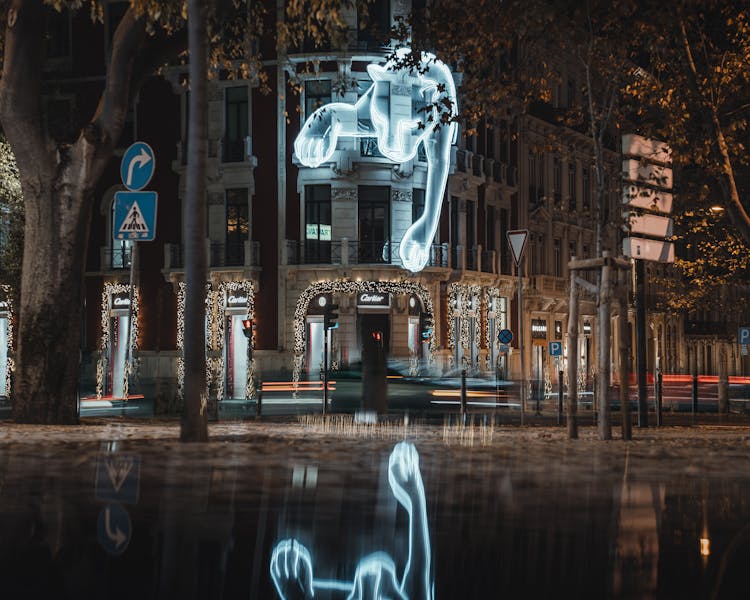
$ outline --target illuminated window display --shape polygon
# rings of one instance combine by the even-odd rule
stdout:
[[[10,355],[13,345],[13,317],[11,295],[10,287],[3,284],[0,288],[0,397],[9,397],[11,392],[11,375],[13,368],[13,360]]]
[[[97,384],[96,393],[99,400],[105,395],[115,398],[126,398],[129,393],[129,383],[138,366],[137,352],[138,348],[138,289],[133,290],[132,296],[129,284],[105,283],[102,294],[101,313],[102,338],[100,344],[100,355],[97,367]]]
[[[358,562],[352,581],[314,579],[313,570],[313,556],[310,550],[295,539],[286,539],[277,543],[272,553],[270,564],[270,573],[279,597],[283,600],[300,597],[313,598],[316,592],[338,591],[347,594],[347,600],[429,600],[433,598],[434,584],[431,572],[431,546],[427,517],[425,492],[419,465],[419,456],[414,444],[404,441],[394,447],[389,460],[388,477],[391,490],[398,503],[408,512],[408,553],[401,580],[397,575],[395,561],[387,552],[380,551],[367,555]]]
[[[395,66],[392,61],[382,66],[372,64],[367,67],[373,83],[354,105],[337,102],[322,106],[308,117],[294,144],[296,156],[304,166],[317,167],[331,159],[336,149],[338,139],[342,137],[366,138],[376,136],[379,153],[394,162],[403,163],[413,159],[422,144],[426,154],[428,166],[424,211],[405,233],[400,244],[399,253],[404,267],[415,272],[422,270],[428,261],[430,246],[437,230],[442,200],[450,165],[450,147],[455,141],[457,130],[455,123],[446,118],[446,104],[454,114],[457,109],[455,85],[449,69],[432,54],[422,53],[420,64],[424,75],[405,69],[393,70]],[[403,57],[412,51],[401,48],[398,56]]]

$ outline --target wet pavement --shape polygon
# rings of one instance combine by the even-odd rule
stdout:
[[[750,426],[743,424],[635,429],[633,441],[598,441],[594,427],[583,425],[579,440],[569,441],[558,427],[493,425],[480,419],[470,426],[421,424],[399,420],[377,425],[355,425],[350,416],[306,418],[211,425],[208,444],[180,444],[178,423],[94,418],[77,427],[37,427],[0,423],[0,569],[4,598],[308,598],[430,598],[486,598],[745,598],[750,539]]]

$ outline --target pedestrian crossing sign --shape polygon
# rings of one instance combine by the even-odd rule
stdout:
[[[115,192],[113,227],[113,238],[119,240],[144,241],[153,241],[156,233],[157,193],[152,191]]]

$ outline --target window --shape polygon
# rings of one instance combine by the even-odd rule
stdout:
[[[130,240],[120,240],[113,237],[111,245],[111,253],[109,269],[121,269],[130,268],[131,263],[132,249],[133,242]],[[115,218],[115,204],[113,199],[112,205],[109,231],[109,235],[113,235],[113,225]]]
[[[577,256],[578,256],[576,240],[572,240],[570,241],[569,242],[569,249],[568,260],[572,259],[572,257]]]
[[[500,209],[500,235],[501,261],[501,274],[511,274],[511,259],[510,252],[507,241],[508,221],[508,209]]]
[[[358,209],[359,221],[359,261],[363,263],[378,263],[385,262],[390,263],[390,248],[389,244],[390,234],[390,187],[360,186],[359,191]]]
[[[568,164],[568,195],[569,211],[574,213],[577,209],[576,179],[576,165],[573,161]]]
[[[305,107],[304,119],[307,119],[316,110],[320,107],[331,102],[331,80],[310,80],[305,82]]]
[[[470,200],[466,202],[466,234],[465,236],[467,248],[474,248],[476,245],[476,230],[475,226],[476,216],[476,202]]]
[[[476,241],[476,202],[469,199],[466,203],[466,209],[465,232],[466,247],[465,251],[466,255],[466,268],[470,270],[477,270]]]
[[[553,161],[554,199],[555,206],[561,206],[562,200],[562,164],[559,158],[555,157]]]
[[[305,189],[305,263],[330,263],[331,257],[331,187],[327,185],[307,185]]]
[[[412,196],[412,222],[416,221],[420,217],[421,217],[424,211],[425,201],[425,190],[419,189],[414,189]]]
[[[582,184],[583,194],[582,198],[583,202],[583,209],[586,210],[590,209],[591,193],[591,189],[589,172],[588,168],[584,168],[582,175]]]
[[[529,203],[535,204],[541,201],[544,195],[545,167],[544,155],[538,155],[530,152],[528,157],[529,181]]]
[[[543,234],[532,234],[530,236],[531,248],[530,246],[531,256],[530,275],[541,275],[545,274],[544,245],[544,238]]]
[[[71,44],[70,23],[69,14],[67,10],[59,12],[49,7],[45,7],[46,33],[46,57],[51,60],[68,58],[71,54]]]
[[[245,141],[249,134],[248,109],[248,94],[246,85],[234,87],[228,87],[225,91],[225,123],[223,157],[223,162],[243,162],[245,153]]]
[[[486,231],[485,248],[489,251],[493,251],[496,249],[495,226],[495,208],[492,206],[487,206],[486,211]]]
[[[574,107],[576,104],[576,81],[572,78],[568,78],[567,83],[567,107],[570,108]]]
[[[240,188],[226,190],[226,227],[225,264],[229,266],[244,265],[244,249],[245,243],[249,238],[249,221],[248,192],[247,188]]]
[[[375,0],[369,4],[366,18],[361,10],[358,14],[357,32],[358,40],[358,47],[361,49],[378,49],[387,44],[390,37],[389,33],[391,25],[390,0]]]
[[[553,249],[554,271],[554,275],[557,277],[563,277],[562,262],[561,240],[556,237],[553,241]]]

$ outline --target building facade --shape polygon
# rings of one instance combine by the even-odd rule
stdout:
[[[519,323],[523,329],[526,376],[537,396],[556,389],[558,366],[548,354],[548,341],[564,342],[566,358],[579,361],[579,389],[592,390],[598,331],[595,297],[583,293],[578,314],[579,347],[567,348],[569,259],[597,257],[595,179],[590,139],[554,119],[554,113],[579,101],[581,79],[571,64],[560,63],[560,82],[549,104],[474,127],[476,135],[460,133],[451,151],[451,169],[427,266],[416,274],[403,267],[398,250],[402,236],[424,209],[428,159],[423,152],[399,165],[382,156],[374,136],[340,140],[330,160],[314,168],[301,166],[292,144],[310,113],[330,102],[355,103],[372,83],[366,66],[383,62],[387,51],[360,23],[354,7],[348,15],[349,38],[343,47],[290,52],[263,63],[271,94],[262,94],[258,79],[216,79],[209,82],[208,203],[206,310],[206,359],[210,396],[218,402],[246,402],[256,398],[258,380],[317,381],[321,375],[324,339],[328,337],[331,370],[359,371],[365,342],[378,333],[392,368],[403,374],[455,376],[463,371],[478,377],[520,380]],[[82,394],[89,398],[116,398],[141,394],[157,399],[157,410],[178,406],[183,382],[184,259],[183,232],[189,92],[185,67],[171,67],[145,85],[132,109],[118,153],[98,189],[87,263]],[[711,326],[712,315],[678,317],[649,312],[648,371],[658,366],[666,373],[718,373],[718,360],[727,360],[730,374],[747,374],[750,367],[729,334],[733,325]],[[60,17],[49,25],[61,39],[49,61],[58,82],[46,91],[49,104],[72,125],[92,110],[81,87],[97,90],[103,83],[103,66],[76,39],[96,40],[107,52],[112,30],[128,3],[108,2],[103,25],[93,29],[79,17]],[[153,147],[157,166],[149,187],[159,193],[157,241],[139,244],[137,267],[131,282],[132,243],[113,239],[113,195],[123,187],[118,175],[122,151],[136,139]],[[620,215],[620,151],[615,145],[607,150],[608,211]],[[518,307],[518,273],[506,239],[508,230],[528,230],[527,248],[520,264],[524,306]],[[371,19],[386,24],[411,9],[409,1],[378,1],[370,7]],[[339,305],[338,329],[324,330],[325,307]],[[498,344],[498,333],[507,328],[516,334],[509,350]],[[425,341],[420,334],[425,318],[434,322],[434,335]],[[249,318],[256,327],[248,338],[243,323]],[[608,247],[619,248],[620,239],[610,239]]]

